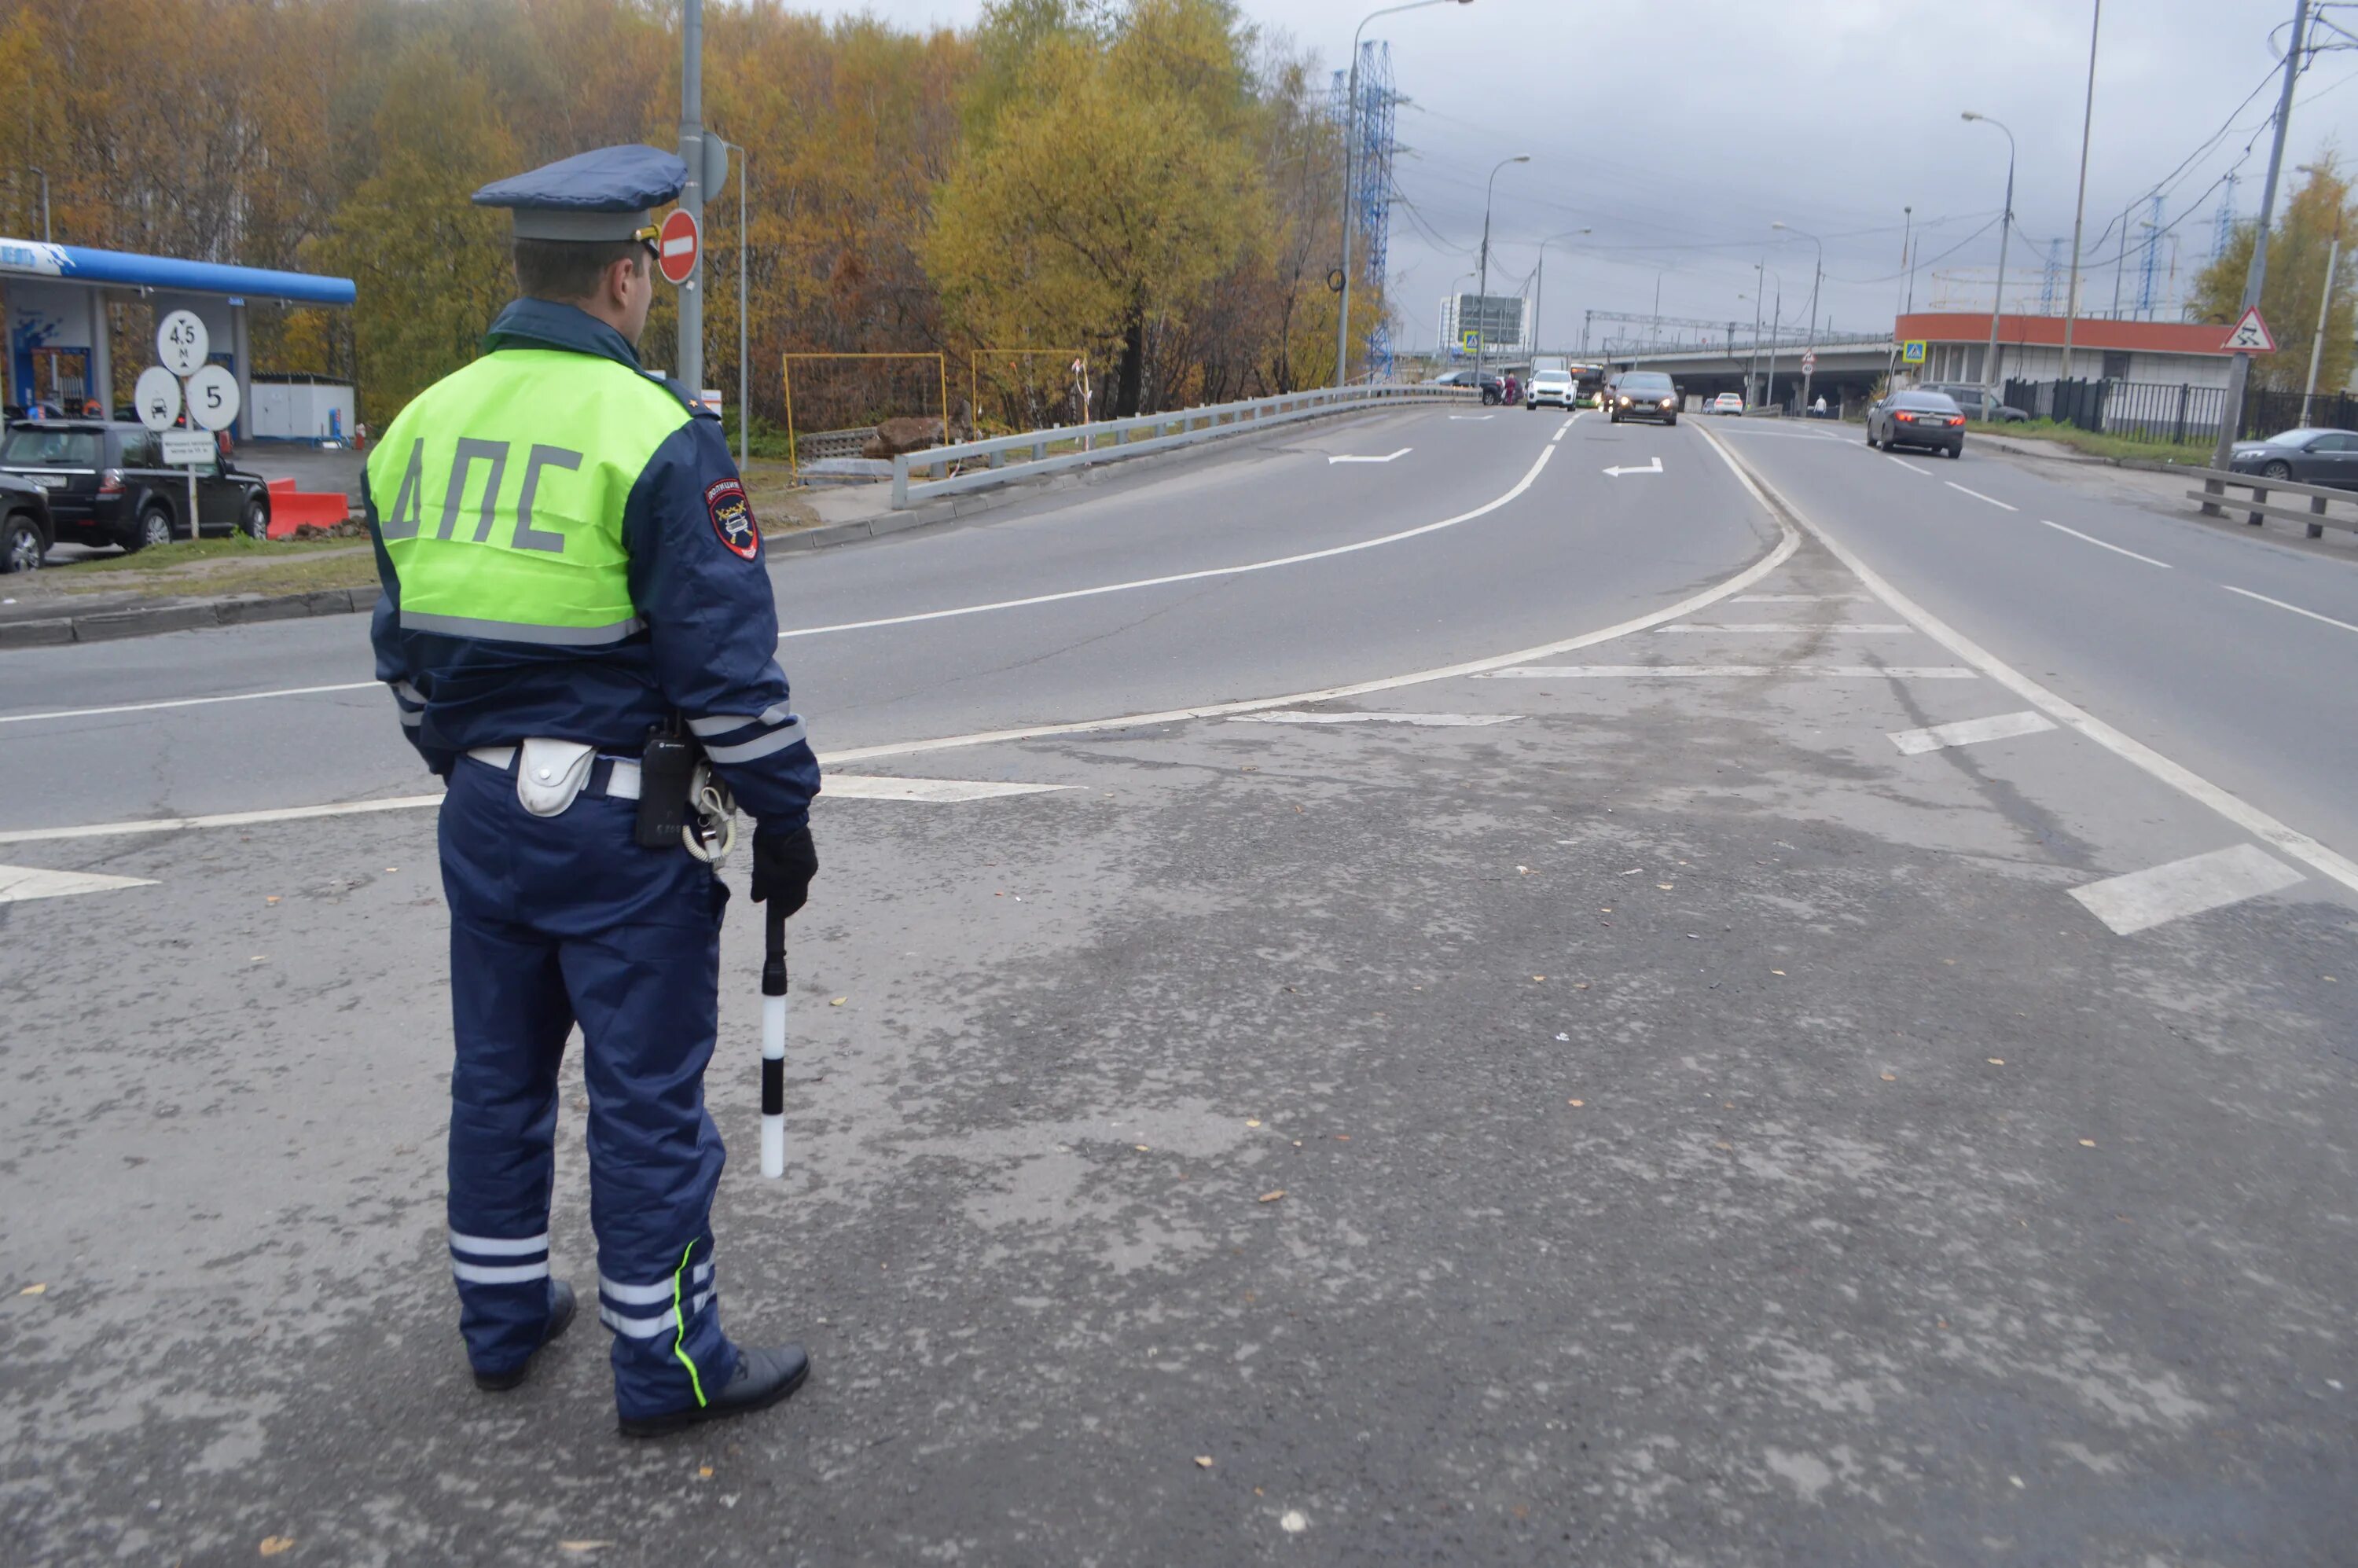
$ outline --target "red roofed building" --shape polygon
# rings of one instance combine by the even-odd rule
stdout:
[[[1998,319],[1998,374],[1985,377],[1983,363],[1988,346],[1991,317],[1984,311],[1904,314],[1898,319],[1895,336],[1902,342],[1920,340],[1927,344],[1924,363],[1908,367],[1917,381],[2002,385],[2006,379],[2042,382],[2061,378],[2065,322],[2062,317],[2007,313]],[[2074,378],[2212,387],[2225,387],[2232,358],[2222,346],[2230,330],[2228,326],[2082,318],[2072,323]]]

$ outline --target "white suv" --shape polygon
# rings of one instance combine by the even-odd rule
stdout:
[[[1577,406],[1578,395],[1575,383],[1567,371],[1541,370],[1534,373],[1527,388],[1525,402],[1528,408],[1536,409],[1544,404],[1569,411]]]

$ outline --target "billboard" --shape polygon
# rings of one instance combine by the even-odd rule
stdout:
[[[1489,351],[1518,351],[1528,346],[1524,341],[1526,301],[1519,296],[1487,296],[1472,293],[1461,293],[1445,296],[1442,303],[1442,339],[1462,352],[1472,353],[1477,336]]]

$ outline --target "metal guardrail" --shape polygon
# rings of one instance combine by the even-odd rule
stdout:
[[[1317,390],[969,441],[893,457],[891,509],[906,510],[917,501],[1006,484],[1065,470],[1188,446],[1331,413],[1412,402],[1475,402],[1475,388],[1415,384],[1378,384]],[[977,459],[988,466],[960,472],[952,469]],[[911,481],[915,470],[933,470],[938,477]],[[1076,440],[1079,449],[1051,451]]]
[[[2203,480],[2203,489],[2186,492],[2188,499],[2201,503],[2203,515],[2219,516],[2244,511],[2247,524],[2259,527],[2269,517],[2305,523],[2307,538],[2320,538],[2326,526],[2358,532],[2358,492],[2207,469],[2190,469],[2180,471]],[[2309,498],[2307,508],[2270,503],[2267,497],[2278,492]],[[2335,501],[2351,504],[2354,510],[2348,515],[2331,514],[2326,508]],[[2225,492],[2231,488],[2253,492],[2250,502],[2230,500]]]

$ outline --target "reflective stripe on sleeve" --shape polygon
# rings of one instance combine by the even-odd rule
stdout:
[[[545,1258],[534,1263],[493,1267],[471,1263],[453,1259],[452,1271],[456,1279],[464,1282],[481,1284],[506,1284],[548,1278],[550,1273],[549,1262]]]
[[[600,646],[622,642],[644,629],[644,622],[637,617],[599,627],[570,627],[516,622],[427,613],[405,608],[399,612],[402,629],[463,637],[557,646]]]
[[[752,716],[718,714],[705,717],[689,719],[687,723],[691,732],[699,737],[708,737],[724,733],[763,721]]]
[[[650,1305],[672,1301],[673,1284],[667,1280],[646,1285],[629,1285],[613,1280],[601,1272],[599,1276],[599,1291],[608,1300],[624,1305]],[[692,1272],[691,1283],[702,1287],[714,1273],[714,1263],[708,1261],[698,1266]]]
[[[534,1237],[522,1238],[498,1238],[477,1237],[460,1233],[453,1229],[449,1232],[451,1249],[488,1257],[516,1257],[547,1252],[549,1246],[549,1235],[546,1232]]]
[[[707,748],[707,755],[712,762],[727,763],[752,761],[772,754],[806,740],[805,725],[798,719],[769,733],[738,744]]]
[[[654,1317],[627,1316],[601,1303],[599,1315],[600,1323],[615,1333],[633,1338],[653,1338],[678,1325],[677,1313],[668,1308]],[[688,1314],[691,1318],[703,1310],[715,1297],[715,1291],[706,1290],[695,1297],[689,1304]]]

